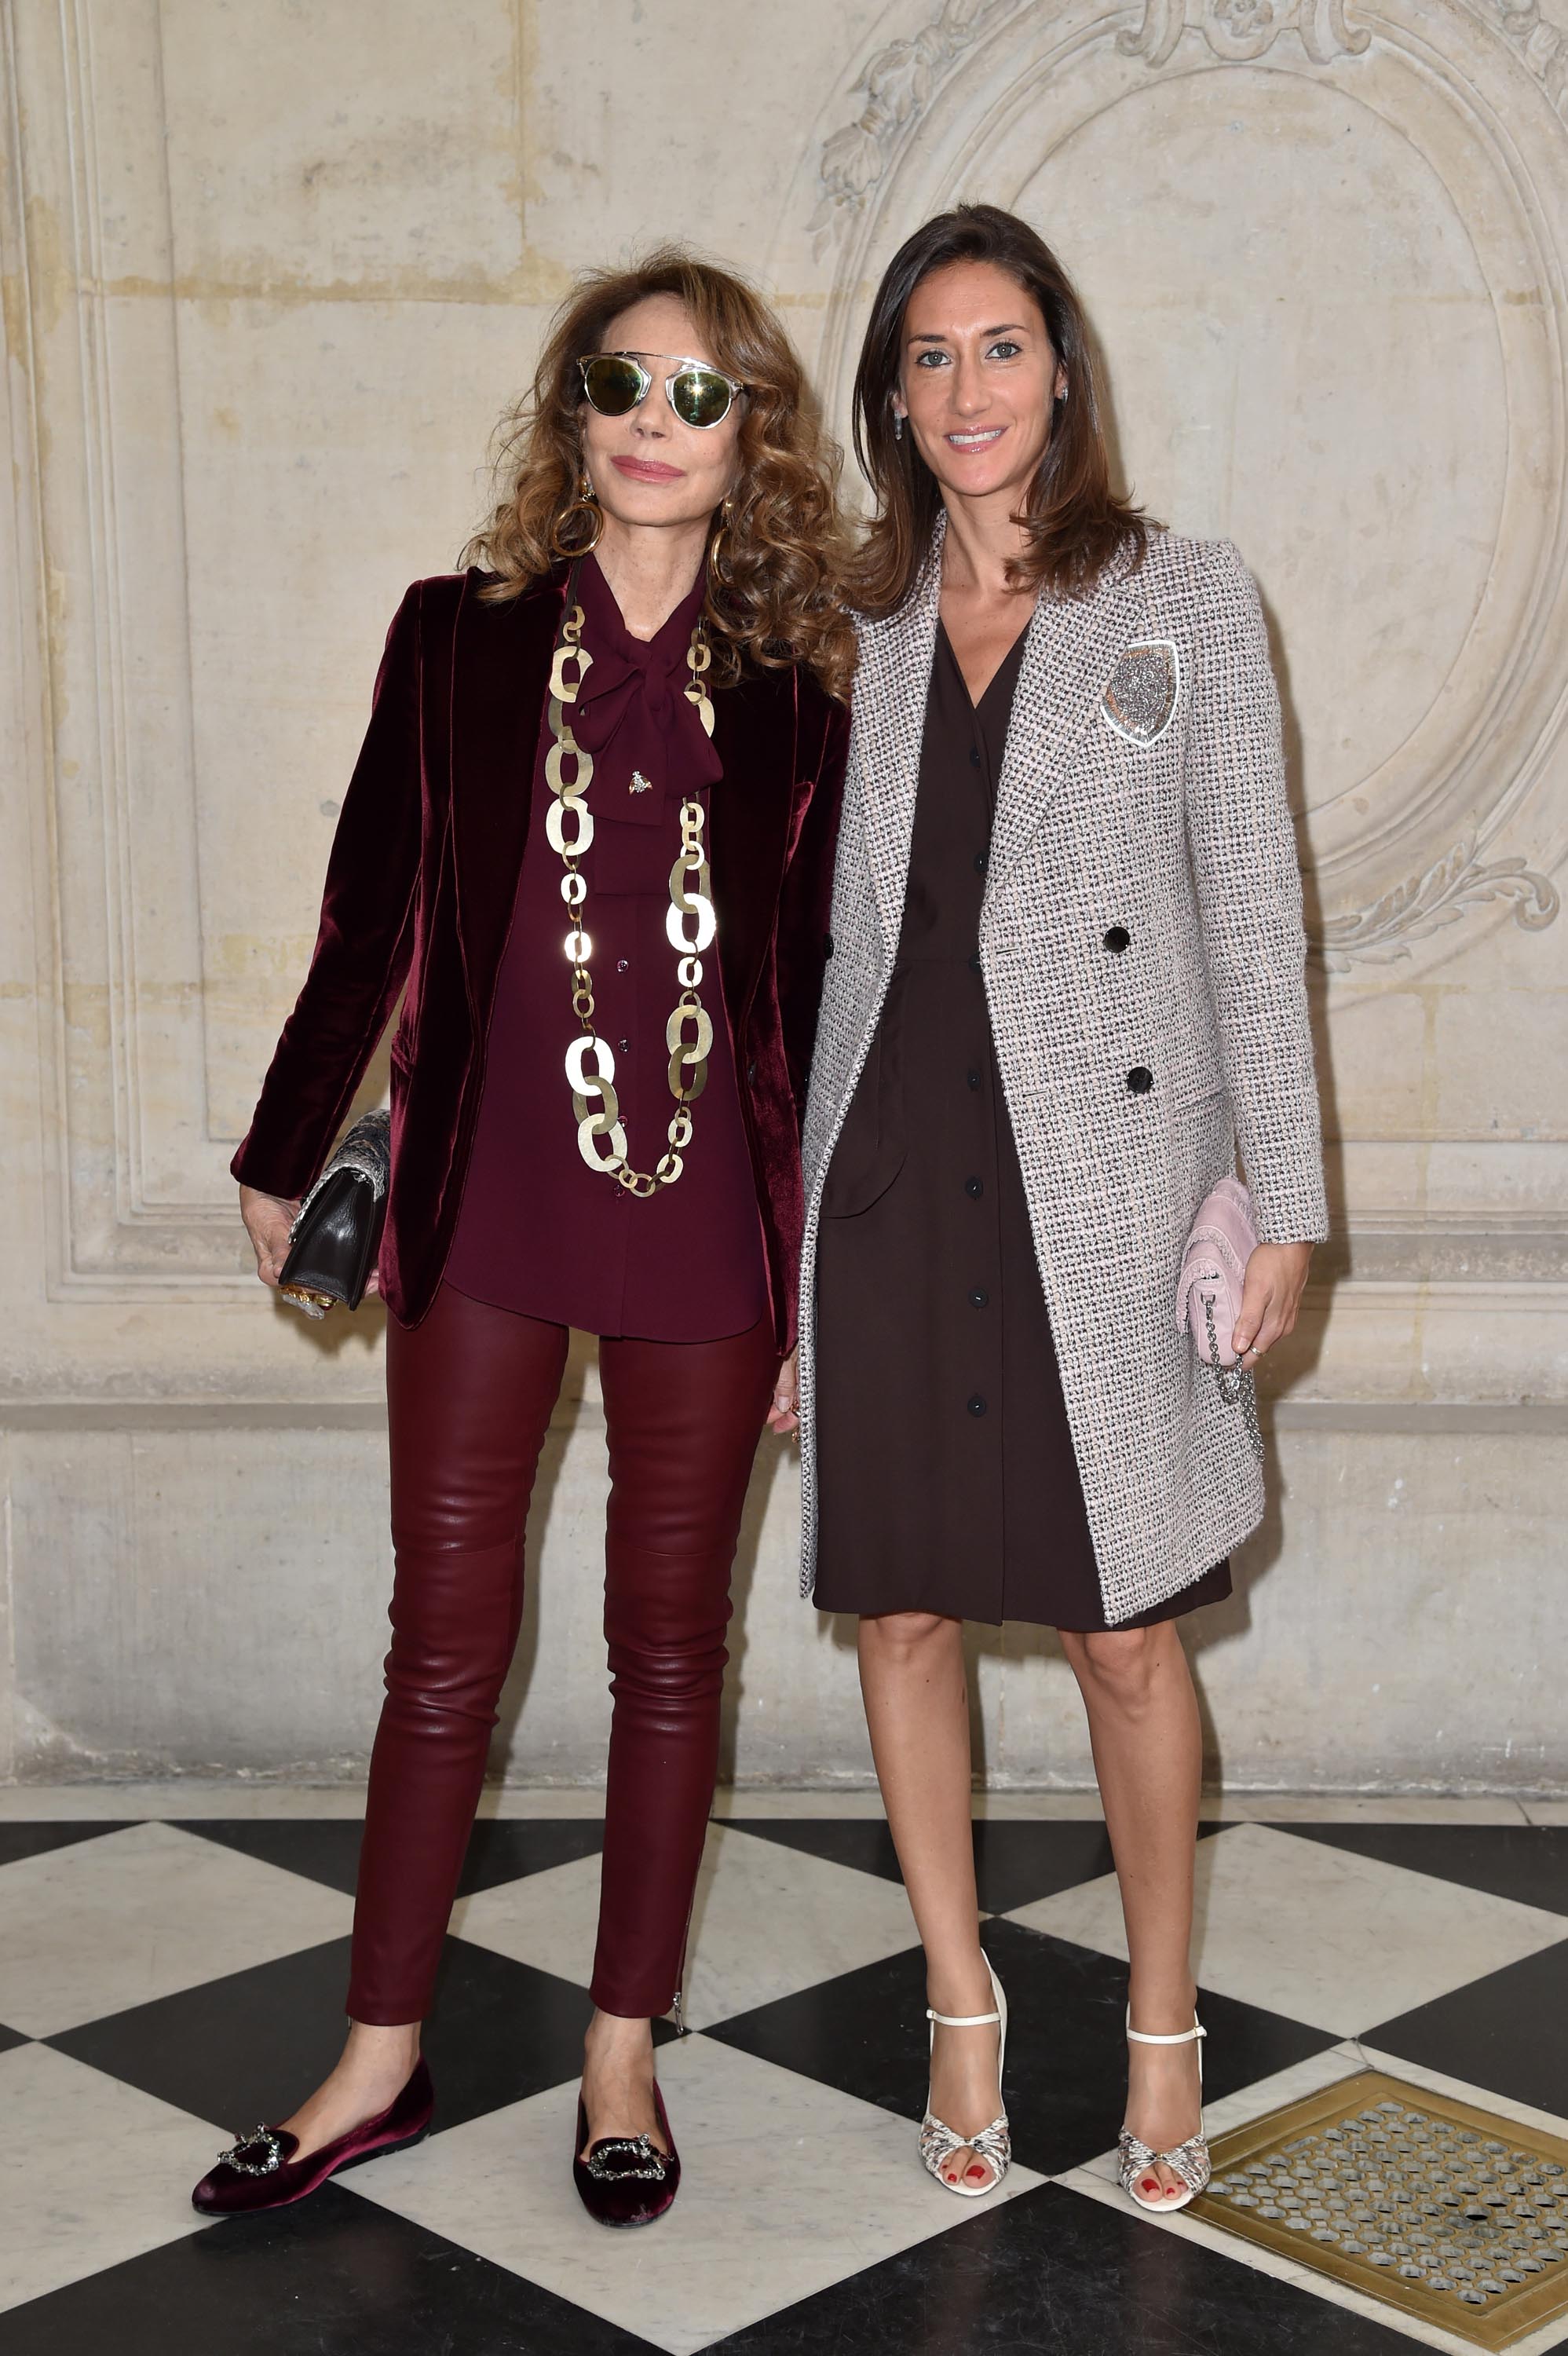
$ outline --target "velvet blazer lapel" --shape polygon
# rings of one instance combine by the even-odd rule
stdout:
[[[550,578],[505,604],[485,605],[477,594],[484,577],[471,571],[466,579],[454,632],[451,761],[452,821],[458,928],[471,1003],[483,1035],[510,922],[528,836],[538,734],[563,601],[564,579]]]
[[[782,878],[789,852],[798,731],[798,673],[793,669],[780,672],[747,672],[736,685],[715,693],[715,744],[724,774],[711,790],[709,820],[709,860],[725,1001],[735,1037],[741,1037],[773,941]]]

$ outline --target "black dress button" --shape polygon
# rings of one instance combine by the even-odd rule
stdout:
[[[617,1052],[623,1055],[629,1055],[631,1049],[631,1043],[629,1038],[624,1037],[617,1042]]]
[[[1104,937],[1104,946],[1106,950],[1117,955],[1123,953],[1130,945],[1131,935],[1124,926],[1117,925],[1108,929]]]
[[[967,1402],[968,1412],[974,1417],[982,1417],[987,1412],[987,1403],[982,1396],[976,1394],[971,1397]]]
[[[629,969],[629,960],[624,958],[617,960],[616,969],[618,973],[625,973]]]
[[[981,851],[975,855],[973,863],[976,873],[983,875],[987,872],[988,864],[988,852]]]
[[[824,954],[826,958],[831,958],[835,954],[835,944],[833,936],[829,933],[824,936]]]
[[[980,766],[981,755],[977,746],[972,745],[969,754],[969,758],[972,766]]]
[[[1130,1070],[1126,1076],[1126,1086],[1129,1091],[1140,1095],[1149,1092],[1154,1087],[1154,1076],[1149,1069],[1140,1066]]]
[[[965,1191],[970,1198],[977,1199],[983,1196],[985,1190],[984,1182],[979,1176],[972,1176],[965,1182]]]
[[[968,959],[968,964],[971,970],[976,973],[982,972],[982,961],[978,950],[971,953]]]
[[[978,1309],[988,1305],[989,1296],[986,1289],[976,1288],[970,1291],[968,1298],[971,1304]]]
[[[966,1074],[967,1086],[971,1091],[978,1091],[982,1086],[982,1073],[978,1070],[971,1067]]]

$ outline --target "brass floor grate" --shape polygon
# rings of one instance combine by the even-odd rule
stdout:
[[[1376,2072],[1366,2071],[1214,2140],[1213,2180],[1192,2213],[1484,2349],[1503,2349],[1568,2311],[1568,2143]]]

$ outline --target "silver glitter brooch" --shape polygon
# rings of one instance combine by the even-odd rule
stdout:
[[[1102,711],[1108,724],[1125,740],[1144,749],[1157,744],[1168,728],[1177,708],[1180,684],[1179,653],[1174,640],[1160,639],[1131,645],[1119,658],[1102,698]]]

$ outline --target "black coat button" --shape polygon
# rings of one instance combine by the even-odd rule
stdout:
[[[1149,1092],[1154,1087],[1154,1076],[1148,1068],[1139,1066],[1130,1070],[1126,1076],[1126,1086],[1129,1091],[1140,1095]]]
[[[981,1087],[983,1083],[981,1071],[971,1067],[966,1074],[967,1086],[971,1091],[978,1091]]]
[[[980,766],[981,757],[980,752],[977,746],[972,745],[969,752],[969,758],[972,766]]]
[[[984,851],[976,854],[973,862],[975,870],[977,873],[983,875],[987,873],[988,866],[988,853]]]
[[[986,1289],[976,1288],[970,1291],[968,1298],[971,1304],[978,1309],[988,1305],[989,1296]]]
[[[967,1409],[971,1416],[978,1418],[984,1416],[987,1410],[987,1403],[982,1396],[976,1394],[971,1397],[967,1402]]]
[[[983,1196],[985,1190],[984,1182],[979,1176],[972,1176],[965,1182],[965,1191],[970,1198],[977,1199]]]
[[[629,1055],[631,1049],[631,1043],[629,1038],[624,1037],[617,1042],[617,1052],[623,1055]]]
[[[833,936],[829,933],[824,936],[824,957],[830,959],[835,954],[835,944]]]
[[[1131,935],[1124,926],[1117,925],[1108,929],[1104,937],[1104,946],[1106,950],[1117,955],[1124,953],[1130,945]]]

